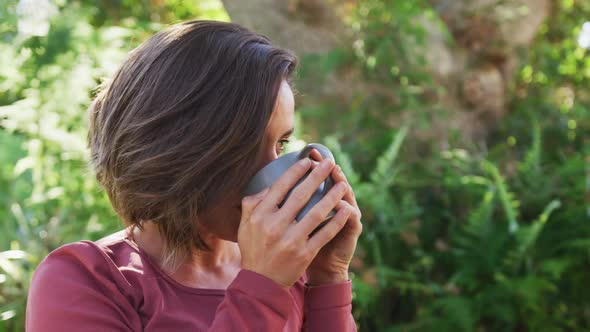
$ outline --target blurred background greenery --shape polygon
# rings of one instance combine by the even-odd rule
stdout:
[[[352,267],[355,317],[361,331],[590,331],[590,22],[590,2],[578,0],[341,0],[229,1],[133,0],[0,0],[0,331],[23,331],[27,290],[34,268],[50,251],[67,242],[99,238],[122,227],[88,167],[86,110],[100,82],[111,75],[128,51],[168,24],[189,19],[231,20],[263,33],[280,45],[294,50],[302,58],[297,80],[298,99],[296,148],[302,141],[320,141],[331,147],[354,187],[363,212],[365,228]]]

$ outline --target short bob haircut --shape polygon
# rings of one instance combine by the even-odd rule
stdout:
[[[130,53],[112,79],[104,82],[89,109],[89,127],[88,142],[91,153],[91,164],[114,209],[125,224],[141,228],[144,221],[154,221],[165,239],[163,265],[174,270],[192,249],[209,250],[196,230],[195,224],[198,214],[214,204],[227,192],[243,187],[253,174],[267,125],[272,114],[281,82],[289,79],[297,63],[296,57],[289,51],[272,46],[268,38],[250,31],[236,24],[212,21],[188,21],[170,27],[157,33]]]

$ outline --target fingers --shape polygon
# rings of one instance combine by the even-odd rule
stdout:
[[[312,149],[310,153],[309,157],[312,161],[312,165],[311,168],[313,169],[318,166],[323,159],[324,159],[318,150],[314,149]]]
[[[241,202],[241,208],[242,212],[241,215],[243,220],[248,220],[254,210],[269,192],[269,188],[265,188],[265,189],[258,193],[254,195],[244,197]]]
[[[343,198],[345,200],[354,207],[358,208],[358,204],[357,204],[354,192],[350,186],[346,177],[339,165],[335,166],[331,176],[334,180],[335,181],[342,181],[346,182],[349,186],[349,189],[346,194]]]
[[[298,185],[290,194],[288,198],[280,210],[281,216],[289,220],[293,220],[297,214],[307,203],[312,195],[331,173],[335,163],[331,160],[323,160],[317,168],[316,166],[303,182]]]
[[[317,203],[293,229],[303,235],[307,236],[323,222],[331,211],[338,206],[348,189],[348,185],[344,182],[339,182]]]
[[[320,153],[317,149],[313,149],[310,154],[310,156],[313,160],[318,161],[324,160]]]
[[[328,222],[309,239],[307,243],[307,248],[315,254],[332,239],[336,236],[345,225],[353,211],[352,206],[345,201],[341,201],[338,205],[338,210],[334,217]]]
[[[333,170],[331,175],[335,182],[344,181],[347,183],[349,183],[344,173],[339,165],[336,165]],[[347,202],[354,206],[358,207],[356,200],[355,195],[351,187],[346,194],[344,198]],[[319,152],[315,149],[311,151],[310,156],[313,160],[318,161],[324,160]],[[315,161],[312,165],[312,169],[316,165]]]
[[[260,206],[267,211],[275,211],[280,203],[282,202],[287,194],[291,189],[311,167],[311,160],[304,158],[293,165],[271,185],[268,195],[268,198],[264,200],[260,203]]]
[[[361,223],[362,214],[360,209],[357,203],[354,192],[350,186],[345,176],[340,167],[341,166],[336,166],[332,173],[332,178],[336,181],[341,181],[347,183],[348,189],[346,193],[343,198],[343,200],[350,204],[353,208],[351,214],[349,218],[349,224],[351,231],[358,235],[362,232],[362,221]]]

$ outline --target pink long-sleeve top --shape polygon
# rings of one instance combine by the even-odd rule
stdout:
[[[356,331],[356,327],[351,314],[351,282],[317,286],[307,286],[303,277],[287,291],[268,278],[249,270],[241,270],[226,290],[193,288],[182,285],[168,276],[139,248],[122,232],[96,242],[83,241],[62,246],[49,254],[39,266],[34,274],[28,298],[26,317],[26,330],[31,332],[44,331],[98,331],[102,332],[121,331]]]

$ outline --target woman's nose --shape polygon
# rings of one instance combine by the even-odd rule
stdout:
[[[276,152],[270,152],[272,153],[265,154],[259,163],[257,169],[257,171],[261,169],[270,163],[275,160],[279,157]]]

